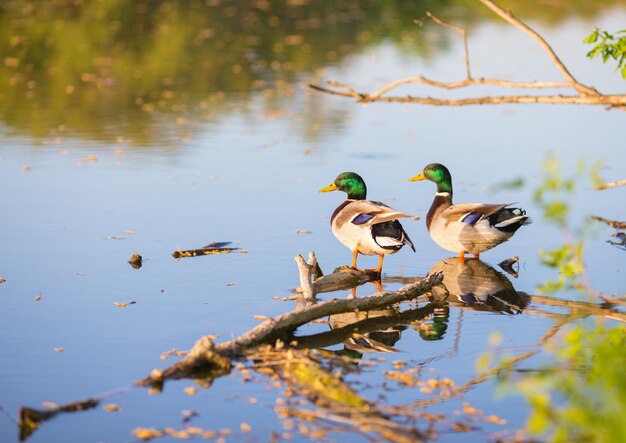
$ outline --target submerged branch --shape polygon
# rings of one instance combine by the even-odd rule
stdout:
[[[138,382],[138,384],[159,387],[166,379],[176,379],[186,377],[199,370],[215,371],[217,374],[230,369],[230,358],[239,356],[246,350],[265,343],[273,343],[278,339],[285,339],[300,326],[315,320],[329,315],[354,311],[362,311],[375,309],[416,298],[429,291],[435,286],[440,284],[443,278],[442,274],[436,273],[396,291],[386,291],[376,295],[354,299],[336,299],[306,306],[295,312],[288,312],[267,320],[238,337],[230,341],[214,345],[212,341],[214,337],[206,336],[197,341],[192,350],[185,358],[163,371],[156,370],[148,377]]]
[[[610,298],[607,302],[601,304],[597,304],[586,302],[563,300],[551,297],[536,295],[531,295],[530,297],[532,304],[540,304],[550,306],[556,306],[565,307],[570,310],[570,315],[586,316],[591,315],[601,317],[626,323],[626,313],[617,310],[612,308],[613,304],[621,305],[625,304],[623,300]]]
[[[592,219],[606,224],[611,227],[618,230],[626,230],[626,222],[619,221],[615,220],[611,220],[598,216],[591,216]]]

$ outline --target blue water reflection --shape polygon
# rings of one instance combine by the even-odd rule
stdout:
[[[406,248],[385,260],[384,289],[396,289],[403,284],[388,277],[421,277],[448,254],[429,239],[423,220],[432,199],[432,188],[405,182],[432,161],[445,163],[453,173],[458,201],[520,202],[536,222],[481,258],[492,265],[514,255],[520,256],[519,277],[513,281],[515,290],[532,294],[554,272],[540,265],[537,250],[562,244],[561,232],[542,219],[531,193],[542,177],[541,165],[549,152],[555,154],[571,172],[577,160],[602,161],[606,179],[620,179],[626,162],[622,141],[623,112],[576,106],[522,106],[439,108],[379,104],[360,106],[340,98],[313,94],[306,85],[320,78],[303,75],[294,80],[293,94],[281,100],[278,113],[269,116],[259,94],[248,101],[232,98],[233,108],[246,107],[246,113],[230,113],[210,122],[189,120],[185,126],[166,116],[157,123],[163,139],[137,148],[128,138],[106,143],[70,133],[35,139],[3,126],[0,147],[1,225],[0,310],[0,404],[14,417],[20,405],[39,406],[44,400],[62,404],[126,386],[166,363],[158,357],[170,348],[189,349],[198,337],[211,333],[226,341],[256,325],[255,315],[274,316],[294,307],[281,301],[298,282],[294,255],[314,250],[325,272],[350,261],[350,254],[330,233],[329,218],[338,201],[320,196],[316,191],[343,170],[355,170],[365,178],[370,197],[423,219],[402,223],[417,247],[416,255]],[[182,392],[192,381],[172,382],[159,397],[136,388],[110,400],[123,406],[124,413],[91,412],[57,417],[35,433],[30,441],[127,441],[134,427],[182,427],[180,410],[191,409],[201,413],[192,423],[207,428],[233,428],[235,439],[244,439],[239,423],[248,422],[260,440],[283,428],[273,409],[279,391],[265,383],[245,383],[236,375],[217,380],[211,388],[191,397]],[[399,404],[414,401],[415,391],[398,389],[389,394],[380,389],[381,375],[397,358],[460,382],[473,377],[476,358],[487,348],[487,338],[493,330],[502,332],[505,349],[532,349],[551,322],[538,315],[500,315],[468,309],[450,308],[444,339],[423,341],[418,330],[408,328],[394,346],[399,352],[358,378],[372,399],[384,394]],[[434,78],[449,78],[449,66],[459,66],[462,48],[458,43],[429,60],[399,52],[393,44],[383,42],[323,72],[323,78],[354,82],[364,89],[425,70]],[[624,82],[606,66],[586,60],[579,40],[596,25],[615,30],[626,21],[626,13],[620,8],[608,10],[591,24],[574,18],[545,31],[579,78],[605,91],[624,90]],[[506,62],[483,53],[501,40],[526,51],[531,46],[526,37],[501,25],[486,22],[475,29],[476,70],[520,80],[554,76],[542,55]],[[609,293],[623,291],[623,252],[605,243],[608,228],[596,226],[585,253],[589,274],[597,289]],[[571,225],[578,226],[592,213],[612,219],[623,217],[617,190],[603,193],[582,187],[572,203]],[[521,401],[508,399],[494,407],[491,381],[470,392],[465,399],[476,407],[502,415],[510,428],[524,425],[525,411]],[[173,250],[194,248],[216,241],[230,241],[249,252],[175,260]],[[8,416],[0,414],[0,441],[16,441],[17,428]],[[498,183],[522,178],[526,186],[497,192]],[[140,270],[131,269],[126,260],[138,252],[145,259]],[[449,413],[461,403],[455,401],[432,409]],[[361,267],[375,267],[377,258],[359,257]],[[480,439],[499,428],[488,424],[475,435]],[[308,120],[311,109],[328,118],[312,123]],[[363,295],[375,292],[369,285],[359,289]],[[112,303],[136,301],[123,309]],[[445,442],[468,437],[445,435]]]

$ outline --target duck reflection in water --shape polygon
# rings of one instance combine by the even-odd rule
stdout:
[[[362,355],[367,353],[390,352],[398,352],[393,346],[400,340],[402,331],[408,328],[404,325],[398,324],[383,329],[370,331],[362,334],[358,333],[354,333],[349,337],[343,341],[344,349],[336,353],[342,355],[346,355],[354,359],[360,359]],[[329,315],[329,325],[332,331],[372,319],[384,320],[386,318],[398,316],[398,311],[394,309],[380,309],[367,311],[351,312]]]
[[[516,291],[509,279],[503,274],[479,259],[466,259],[464,265],[458,257],[444,259],[437,263],[431,268],[430,273],[443,272],[443,283],[451,295],[448,300],[451,306],[468,307],[475,310],[492,311],[510,314],[520,314],[528,303],[528,295]]]

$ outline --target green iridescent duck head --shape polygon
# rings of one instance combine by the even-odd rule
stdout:
[[[345,192],[347,195],[348,199],[361,200],[365,200],[367,191],[365,183],[361,176],[353,172],[344,172],[337,176],[333,183],[326,187],[322,188],[319,192],[327,192],[339,190]]]
[[[437,163],[431,163],[425,167],[423,171],[418,175],[409,179],[409,181],[415,181],[428,180],[434,182],[437,186],[437,192],[443,192],[452,193],[452,181],[450,172],[444,165]]]

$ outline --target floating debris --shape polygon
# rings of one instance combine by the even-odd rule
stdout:
[[[54,349],[54,353],[55,352],[59,353],[64,352],[64,348],[62,347],[55,347]]]
[[[215,242],[202,247],[198,249],[184,250],[178,249],[172,253],[173,258],[192,257],[206,255],[220,254],[224,254],[229,253],[233,251],[240,250],[240,248],[234,247],[227,247],[233,242]],[[245,250],[241,250],[242,253]]]
[[[310,234],[313,232],[309,230],[299,229],[294,231],[296,232],[294,233],[299,234]]]
[[[121,412],[122,410],[118,405],[111,403],[109,404],[107,404],[102,407],[103,409],[104,410],[108,412]]]
[[[0,277],[0,284],[4,283],[6,280],[4,278]]]
[[[188,395],[192,396],[197,394],[197,390],[195,387],[191,386],[183,389],[183,392]]]
[[[113,305],[119,307],[126,307],[132,304],[133,304],[137,303],[134,301],[130,301],[132,302],[112,302]]]
[[[128,261],[132,268],[136,269],[140,269],[142,266],[142,257],[140,254],[134,253]]]
[[[194,417],[198,417],[199,415],[197,411],[192,410],[188,410],[184,409],[186,410],[181,410],[181,414],[183,417],[183,423],[187,423]]]

